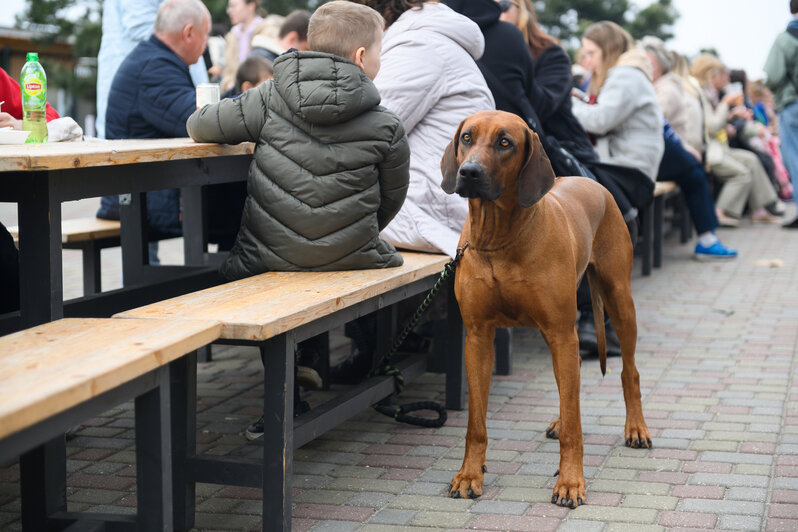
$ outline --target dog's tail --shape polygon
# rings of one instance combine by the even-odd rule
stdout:
[[[590,289],[593,311],[598,353],[602,375],[606,375],[606,360],[607,360],[603,302],[599,288],[599,281],[595,272],[592,267],[588,267],[587,274]]]

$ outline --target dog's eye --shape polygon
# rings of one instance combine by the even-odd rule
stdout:
[[[504,137],[499,140],[499,144],[502,148],[506,148],[511,146],[511,142],[506,138],[505,139]]]
[[[464,133],[463,135],[462,133],[461,140],[465,143],[470,143],[471,141],[471,135],[468,133]]]

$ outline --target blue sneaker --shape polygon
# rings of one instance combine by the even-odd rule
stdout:
[[[695,249],[695,258],[700,261],[721,260],[732,259],[736,258],[738,254],[737,250],[725,247],[719,240],[710,246],[706,247],[698,243]]]

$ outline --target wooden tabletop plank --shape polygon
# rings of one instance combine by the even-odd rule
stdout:
[[[262,341],[357,303],[442,271],[449,258],[443,255],[422,253],[403,252],[404,266],[394,268],[331,272],[272,272],[225,284],[124,312],[114,316],[125,318],[184,319],[208,319],[222,323],[222,338]]]
[[[0,145],[0,172],[9,171],[31,171],[52,170],[174,160],[247,154],[253,154],[254,143],[244,143],[237,145],[227,145],[211,143],[196,143],[189,138],[163,139],[96,140],[37,144]]]
[[[220,325],[211,321],[180,321],[94,319],[70,318],[60,320],[8,335],[0,338],[0,439],[48,418],[168,363],[199,347],[209,344],[219,337]]]

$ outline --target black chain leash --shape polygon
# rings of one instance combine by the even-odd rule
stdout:
[[[389,350],[372,370],[368,376],[394,376],[395,396],[404,390],[404,378],[399,369],[391,364],[391,359],[405,340],[429,306],[445,281],[455,273],[458,264],[469,245],[468,241],[461,247],[457,248],[455,257],[447,263],[437,280],[402,331],[394,340]],[[399,406],[393,406],[385,404],[377,404],[373,407],[379,412],[400,422],[426,427],[442,427],[448,417],[445,407],[439,403],[428,401],[422,401]],[[424,418],[408,415],[408,413],[420,410],[434,410],[438,415],[437,419]]]

